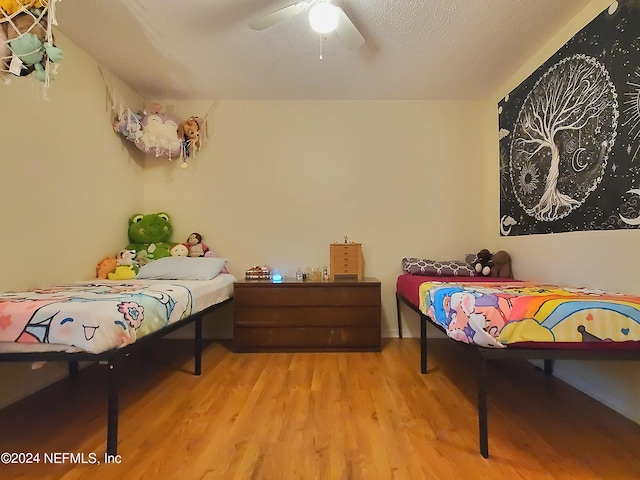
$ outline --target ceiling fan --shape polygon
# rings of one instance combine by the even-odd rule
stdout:
[[[313,29],[319,33],[327,33],[335,31],[348,48],[355,50],[359,48],[366,41],[357,28],[349,18],[343,9],[332,4],[332,0],[311,0],[307,1],[301,1],[282,8],[266,15],[249,22],[249,28],[260,31],[276,24],[305,12],[309,12],[309,21]]]

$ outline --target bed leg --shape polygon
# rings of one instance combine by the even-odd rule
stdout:
[[[107,454],[110,456],[117,456],[118,431],[118,417],[119,413],[118,400],[118,390],[115,363],[115,359],[110,359],[108,365],[109,374],[108,395],[108,407],[107,430]]]
[[[398,332],[399,338],[401,339],[403,338],[402,329],[401,317],[400,310],[400,300],[398,295],[396,292],[396,308],[397,312]]]
[[[76,360],[72,360],[68,361],[68,369],[69,375],[70,377],[74,377],[78,374],[79,370],[79,362]]]
[[[420,343],[421,353],[421,373],[426,375],[427,371],[427,317],[422,314],[420,315],[421,329]]]
[[[489,458],[488,445],[488,429],[487,408],[486,385],[486,360],[482,354],[480,354],[480,360],[478,366],[477,378],[478,400],[478,407],[479,441],[480,453],[485,458]]]
[[[549,359],[544,359],[544,370],[545,375],[552,375],[553,373],[553,360]]]
[[[194,362],[194,374],[197,376],[201,375],[201,371],[202,341],[202,317],[198,316],[195,321],[195,329]]]

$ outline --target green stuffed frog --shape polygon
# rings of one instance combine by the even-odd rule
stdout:
[[[152,214],[135,214],[129,218],[129,222],[128,233],[129,243],[126,248],[131,250],[135,250],[140,257],[144,257],[145,262],[151,261],[160,258],[170,256],[170,250],[176,243],[170,241],[173,230],[169,215],[163,212]]]

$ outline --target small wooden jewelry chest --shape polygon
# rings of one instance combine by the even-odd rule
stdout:
[[[364,276],[364,262],[362,250],[362,244],[358,243],[332,243],[330,246],[330,280],[341,279],[353,279],[362,280]]]

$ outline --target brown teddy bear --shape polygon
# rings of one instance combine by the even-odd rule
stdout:
[[[195,116],[191,116],[189,119],[179,125],[178,130],[178,137],[184,140],[186,156],[192,156],[201,148],[200,127],[200,122],[199,118]]]
[[[511,266],[511,258],[509,254],[505,251],[498,251],[493,254],[492,262],[493,261],[490,273],[491,277],[508,278],[514,278]]]

